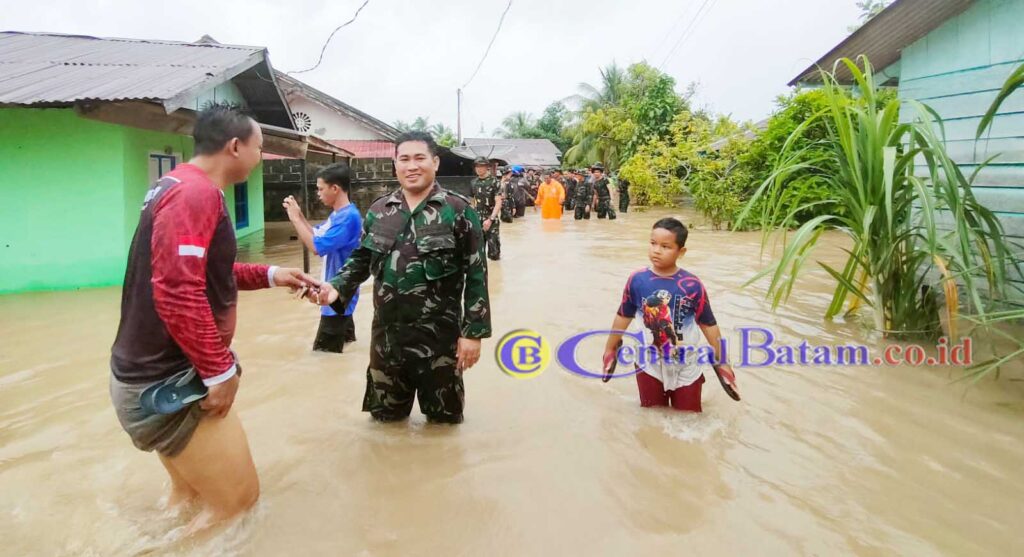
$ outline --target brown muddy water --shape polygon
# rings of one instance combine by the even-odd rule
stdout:
[[[502,229],[504,260],[489,267],[495,338],[485,341],[482,361],[467,373],[467,420],[461,427],[428,427],[416,409],[409,423],[379,426],[360,412],[372,309],[367,283],[355,318],[359,340],[343,356],[311,353],[318,310],[277,290],[242,293],[235,347],[247,370],[235,405],[246,428],[261,480],[262,498],[251,515],[208,540],[175,542],[186,517],[171,516],[159,506],[168,484],[156,456],[136,451],[118,425],[107,395],[108,354],[118,320],[119,288],[0,296],[0,555],[667,555],[698,554],[795,555],[1024,555],[1024,383],[986,380],[971,390],[949,383],[961,373],[950,368],[789,366],[737,370],[743,403],[730,401],[711,376],[705,387],[703,415],[641,409],[632,378],[603,383],[567,373],[554,364],[534,380],[516,380],[500,372],[492,356],[498,337],[514,328],[533,328],[556,344],[569,335],[610,324],[629,271],[645,266],[648,228],[664,211],[623,214],[618,220],[542,223],[536,213]],[[682,265],[704,279],[718,321],[731,339],[739,326],[770,326],[783,341],[820,343],[864,342],[880,350],[881,342],[858,324],[822,321],[830,284],[823,272],[809,274],[788,305],[773,314],[763,299],[763,287],[740,288],[758,267],[758,235],[695,229]],[[250,260],[299,265],[302,253],[285,226],[272,225],[265,240],[249,241],[240,254]],[[833,262],[842,257],[838,238],[831,238],[819,256]],[[602,342],[585,344],[580,353],[597,362]]]

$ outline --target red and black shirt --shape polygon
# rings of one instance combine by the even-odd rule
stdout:
[[[147,193],[129,255],[122,297],[121,321],[112,350],[111,367],[116,378],[127,383],[142,383],[161,380],[193,365],[206,385],[213,385],[231,378],[237,371],[235,359],[229,348],[235,330],[237,291],[270,287],[272,269],[266,265],[235,263],[237,247],[233,227],[222,192],[200,168],[183,163],[159,180]]]

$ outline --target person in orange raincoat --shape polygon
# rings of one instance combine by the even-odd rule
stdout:
[[[554,179],[551,170],[544,170],[541,175],[542,181],[535,202],[536,206],[540,206],[543,219],[560,219],[562,215],[562,206],[565,199],[565,193],[564,188],[561,183]]]

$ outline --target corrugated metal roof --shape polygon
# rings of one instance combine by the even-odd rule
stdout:
[[[144,40],[102,38],[52,34],[1,32],[0,37],[0,103],[23,105],[69,103],[94,100],[105,101],[132,100],[165,101],[211,80],[223,81],[225,73],[252,60],[254,64],[264,60],[266,50],[259,47]]]
[[[561,165],[560,157],[562,153],[549,139],[512,139],[490,138],[466,138],[462,141],[467,147],[472,147],[474,152],[479,153],[489,146],[494,146],[497,153],[499,146],[512,146],[516,148],[506,155],[498,156],[482,155],[491,158],[505,160],[508,164],[528,166],[556,167]]]
[[[352,153],[356,159],[377,158],[383,158],[392,159],[395,153],[395,147],[394,143],[390,141],[374,140],[330,140],[330,143]]]
[[[874,68],[881,70],[899,60],[903,48],[915,42],[950,19],[960,14],[972,4],[974,0],[897,0],[789,82],[789,86],[802,82],[820,82],[819,68],[831,71],[836,61],[844,57],[854,59],[861,55],[866,55]],[[849,83],[853,78],[846,66],[836,67],[836,76],[840,83]]]

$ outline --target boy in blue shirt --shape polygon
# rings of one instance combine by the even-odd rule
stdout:
[[[283,205],[302,242],[311,250],[323,258],[323,281],[335,276],[359,244],[362,231],[362,219],[358,210],[350,201],[351,170],[347,164],[335,163],[322,169],[317,175],[317,195],[321,202],[334,210],[323,223],[314,228],[304,217],[296,199],[292,195],[285,199]],[[358,299],[358,292],[346,308],[343,316],[339,315],[329,306],[322,306],[320,323],[312,350],[317,351],[341,353],[345,343],[355,341],[354,323],[352,318]]]
[[[650,267],[636,271],[628,279],[617,314],[610,329],[624,332],[637,316],[643,323],[645,344],[657,348],[658,359],[638,365],[636,374],[641,406],[669,406],[678,410],[701,412],[701,395],[705,365],[693,350],[686,352],[685,347],[696,347],[703,335],[714,351],[714,369],[727,393],[739,401],[733,370],[724,360],[720,331],[702,282],[694,275],[678,267],[676,261],[686,253],[685,243],[689,232],[678,219],[665,218],[656,222],[651,233],[649,245]],[[617,353],[623,334],[609,334],[605,349],[605,381],[611,378]],[[685,357],[679,357],[680,349],[684,350]]]

